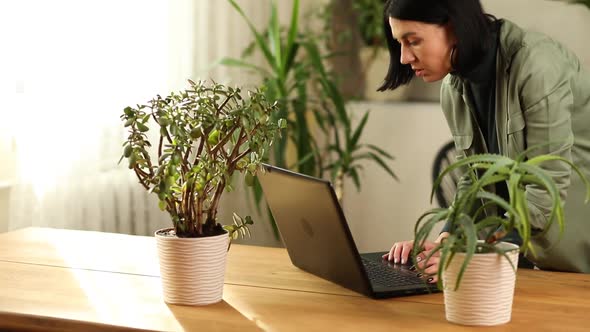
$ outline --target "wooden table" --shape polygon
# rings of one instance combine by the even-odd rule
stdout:
[[[448,323],[445,319],[442,293],[381,300],[370,299],[292,267],[285,249],[233,245],[229,253],[223,300],[218,304],[202,307],[167,305],[162,299],[157,258],[154,238],[116,234],[39,228],[28,228],[0,235],[0,329],[79,331],[141,330],[156,331],[238,331],[260,330],[277,331],[384,331],[394,330],[457,331],[474,329]],[[509,324],[484,329],[488,331],[516,331],[542,330],[588,331],[586,318],[590,310],[590,275],[523,270],[518,272],[512,320]]]

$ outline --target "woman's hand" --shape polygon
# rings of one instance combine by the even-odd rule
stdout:
[[[434,254],[427,261],[426,259],[430,253],[444,238],[448,237],[449,233],[443,231],[435,242],[428,241],[424,243],[423,251],[418,254],[413,266],[409,269],[418,270],[417,275],[431,283],[435,283],[438,281],[437,274],[440,257],[439,251]],[[394,243],[389,253],[382,256],[385,259],[396,263],[406,264],[409,260],[410,254],[413,247],[414,241],[403,241]]]
[[[413,241],[404,241],[400,242],[395,242],[389,252],[383,255],[382,258],[391,262],[404,264],[408,262],[413,245]]]

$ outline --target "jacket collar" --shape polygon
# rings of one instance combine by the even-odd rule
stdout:
[[[500,36],[499,52],[503,59],[504,69],[507,72],[509,72],[511,64],[515,54],[523,47],[524,43],[524,30],[520,28],[509,20],[503,20]]]
[[[503,71],[504,72],[509,72],[511,64],[515,54],[523,47],[524,30],[523,30],[509,20],[503,19],[500,31],[498,50],[497,68],[497,72]],[[464,88],[465,80],[457,75],[448,74],[450,85],[456,89],[460,94],[464,94]],[[500,66],[504,66],[504,68],[500,68]]]

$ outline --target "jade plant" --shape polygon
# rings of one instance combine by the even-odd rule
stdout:
[[[438,223],[446,221],[450,227],[449,231],[450,235],[430,251],[425,259],[429,258],[436,253],[440,253],[440,262],[438,270],[438,287],[442,289],[442,273],[449,265],[457,253],[466,253],[456,281],[455,290],[459,287],[463,275],[470,261],[476,253],[498,253],[508,259],[507,250],[496,246],[508,234],[515,229],[523,240],[520,249],[522,253],[530,252],[534,258],[536,254],[531,238],[542,237],[549,229],[552,223],[557,222],[560,232],[563,232],[564,222],[563,202],[553,179],[540,165],[546,162],[561,162],[569,164],[585,183],[587,190],[586,203],[590,197],[590,184],[587,179],[571,161],[555,155],[540,155],[524,160],[531,148],[513,159],[505,156],[490,154],[475,155],[458,160],[447,167],[434,182],[431,199],[445,175],[457,169],[462,169],[466,171],[458,192],[452,205],[448,208],[435,208],[428,211],[419,218],[415,226],[415,238],[413,252],[415,261],[430,234]],[[544,230],[534,234],[525,193],[527,186],[533,186],[545,190],[550,197],[552,206],[550,216]],[[509,201],[485,189],[504,180],[507,184]],[[493,212],[499,208],[506,212],[499,215]]]
[[[245,173],[245,183],[251,185],[258,170],[263,156],[286,123],[286,119],[276,119],[277,104],[267,100],[262,89],[248,92],[246,97],[240,89],[203,81],[195,82],[189,80],[190,88],[164,97],[159,95],[145,104],[125,108],[121,117],[129,134],[124,144],[123,158],[127,158],[129,168],[134,171],[141,185],[148,191],[158,196],[160,209],[168,212],[171,218],[175,235],[179,237],[201,237],[218,235],[228,231],[232,238],[249,233],[247,226],[253,223],[250,216],[242,217],[234,213],[233,224],[222,226],[217,222],[218,207],[223,192],[233,190],[232,179],[235,172]]]

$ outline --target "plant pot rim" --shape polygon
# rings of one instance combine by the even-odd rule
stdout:
[[[501,249],[504,249],[509,251],[507,252],[515,251],[519,252],[521,247],[513,243],[501,241],[494,246],[497,247],[505,247]],[[475,252],[474,255],[482,256],[483,255],[500,255],[499,253],[495,252],[487,252],[483,253]],[[464,255],[467,253],[460,251],[462,252],[455,252],[456,255]],[[478,240],[478,242],[483,242],[483,240]]]
[[[229,236],[229,232],[225,231],[224,229],[224,233],[216,235],[209,236],[193,237],[179,237],[175,235],[176,236],[164,236],[157,233],[162,232],[174,229],[173,227],[165,227],[167,228],[162,228],[155,231],[154,233],[154,237],[166,239],[176,239],[182,241],[192,241],[198,239],[205,239],[214,238],[218,237]]]

